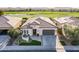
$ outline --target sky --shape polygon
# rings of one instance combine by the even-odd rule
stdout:
[[[0,7],[74,7],[75,8],[79,7],[79,1],[77,0],[0,0]]]

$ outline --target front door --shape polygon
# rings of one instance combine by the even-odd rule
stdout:
[[[33,29],[33,35],[36,35],[36,29]]]

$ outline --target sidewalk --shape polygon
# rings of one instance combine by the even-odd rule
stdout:
[[[57,35],[56,44],[56,51],[59,52],[65,52],[65,50],[63,46],[61,44]]]

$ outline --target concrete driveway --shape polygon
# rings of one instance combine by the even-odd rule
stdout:
[[[42,46],[51,47],[56,47],[56,36],[48,35],[43,35],[45,36],[40,37],[42,36],[37,37],[39,36],[34,36],[30,37],[34,40],[37,40],[42,42]]]
[[[1,51],[28,51],[33,52],[31,51],[35,52],[37,51],[40,52],[45,52],[43,51],[48,52],[55,52],[56,50],[55,46],[56,48],[56,36],[43,36],[39,39],[41,39],[42,45],[43,46],[7,46],[2,50],[0,50]]]
[[[10,40],[10,36],[6,35],[0,35],[0,49],[2,49],[7,45],[9,40]]]
[[[56,46],[56,36],[49,35],[47,36],[43,36],[42,38],[43,42],[42,40],[43,43],[43,46],[55,48]]]

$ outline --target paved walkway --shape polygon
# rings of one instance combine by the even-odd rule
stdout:
[[[20,53],[21,51],[28,52],[32,52],[30,51],[37,52],[44,52],[42,51],[47,52],[56,52],[56,50],[52,50],[52,47],[40,46],[7,46],[2,50],[0,50],[1,51],[5,52],[3,51],[9,51],[14,52],[12,51],[17,52],[19,51]]]
[[[63,46],[61,44],[57,35],[56,44],[56,51],[59,52],[65,52],[65,50]]]

